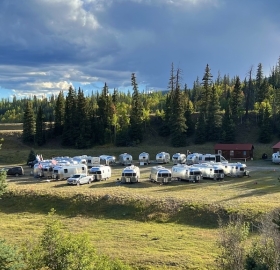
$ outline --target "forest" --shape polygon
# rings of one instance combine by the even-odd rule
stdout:
[[[99,92],[92,91],[91,95],[85,96],[83,90],[70,87],[67,93],[61,91],[57,96],[41,97],[34,96],[22,99],[1,99],[0,104],[0,123],[23,123],[22,141],[31,145],[41,146],[54,138],[60,142],[62,146],[82,149],[98,145],[111,144],[117,146],[137,145],[143,141],[148,127],[152,126],[157,135],[168,138],[168,142],[175,147],[179,147],[187,145],[192,137],[192,143],[199,144],[209,142],[232,143],[236,141],[236,131],[239,124],[251,121],[249,115],[254,113],[254,120],[258,127],[258,138],[260,143],[270,143],[273,137],[278,137],[280,133],[280,57],[276,64],[271,70],[269,76],[264,76],[262,64],[258,64],[256,71],[250,68],[245,79],[241,80],[239,76],[232,77],[228,75],[213,77],[210,66],[206,65],[202,80],[197,77],[191,88],[182,83],[182,69],[175,69],[171,63],[170,76],[167,80],[168,90],[164,91],[140,92],[135,73],[131,73],[131,84],[132,90],[125,93],[114,89],[109,92],[109,86],[105,83],[103,89]]]

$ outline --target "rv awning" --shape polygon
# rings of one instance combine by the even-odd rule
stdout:
[[[248,151],[254,149],[254,148],[253,144],[216,144],[214,148],[214,150],[229,150],[227,151],[234,150],[239,150],[244,151],[244,150]]]

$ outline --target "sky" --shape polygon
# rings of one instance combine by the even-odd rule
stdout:
[[[114,87],[120,91],[132,91],[130,74],[135,73],[139,91],[167,90],[171,66],[182,71],[181,83],[191,88],[197,78],[202,79],[207,63],[215,80],[220,75],[228,75],[232,78],[237,75],[243,80],[247,77],[250,68],[255,72],[259,63],[262,64],[264,75],[268,76],[271,70],[277,63],[280,53],[280,0],[110,0],[0,0],[0,98],[24,97],[57,95],[61,91],[67,92],[70,86],[82,89],[86,95],[101,90],[105,82],[111,91]]]

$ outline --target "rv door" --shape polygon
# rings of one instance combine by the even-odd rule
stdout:
[[[221,160],[220,155],[216,155],[216,162],[221,162]]]

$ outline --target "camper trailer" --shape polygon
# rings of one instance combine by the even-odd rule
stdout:
[[[278,151],[272,154],[272,162],[278,164],[280,164],[280,152]]]
[[[53,171],[52,178],[58,180],[62,180],[67,179],[73,175],[76,174],[80,174],[85,173],[86,175],[88,171],[87,166],[86,164],[72,164],[68,165],[57,165],[53,167]]]
[[[207,163],[202,163],[198,164],[195,164],[191,166],[196,167],[200,169],[202,173],[202,177],[205,178],[209,178],[215,180],[220,180],[224,179],[224,170],[222,165],[218,165]]]
[[[111,168],[110,166],[102,165],[96,165],[92,167],[91,167],[88,173],[93,175],[93,181],[100,181],[109,179],[111,176]]]
[[[199,182],[202,178],[202,173],[200,169],[196,167],[190,166],[183,164],[178,164],[173,166],[171,171],[172,175],[172,179],[180,181],[182,180],[192,182]]]
[[[87,161],[87,165],[89,169],[95,166],[100,164],[100,157],[97,157],[87,156],[86,161]]]
[[[128,166],[132,165],[133,161],[133,157],[130,154],[126,153],[122,153],[124,154],[120,154],[119,157],[119,164],[124,166]]]
[[[249,176],[249,171],[245,168],[247,168],[247,165],[239,162],[235,163],[212,163],[214,164],[223,166],[224,172],[225,175],[227,176],[234,177],[238,177]]]
[[[35,178],[38,177],[48,177],[47,171],[49,170],[48,168],[52,167],[52,164],[50,160],[43,160],[41,161],[37,162],[39,163],[34,164],[33,171],[33,175]]]
[[[110,165],[114,165],[116,162],[116,158],[114,156],[106,155],[102,155],[98,157],[100,158],[100,164],[110,166]]]
[[[218,154],[204,154],[196,153],[192,153],[187,156],[187,164],[189,165],[201,163],[210,162],[228,162],[222,155]]]
[[[172,161],[174,165],[179,164],[185,164],[186,162],[186,155],[184,154],[179,153],[175,153],[172,157]]]
[[[85,155],[81,155],[83,156],[74,156],[72,159],[73,161],[78,163],[79,164],[87,164],[87,156]]]
[[[170,183],[172,179],[172,175],[170,170],[162,166],[155,166],[151,168],[150,177],[149,177],[151,182]]]
[[[186,161],[187,165],[197,164],[200,162],[198,162],[200,154],[198,153],[191,153],[187,155]]]
[[[140,178],[140,171],[139,167],[135,166],[134,164],[123,169],[121,179],[121,183],[135,183],[139,182]]]
[[[142,165],[146,165],[150,164],[149,154],[145,152],[143,152],[139,154],[139,164]]]
[[[170,154],[165,152],[161,152],[157,154],[156,157],[156,162],[159,164],[165,164],[170,162]]]

